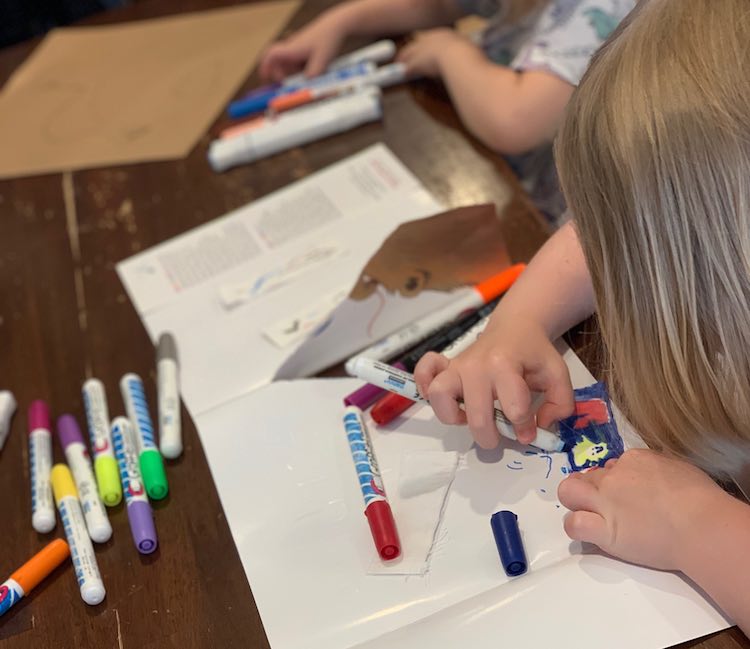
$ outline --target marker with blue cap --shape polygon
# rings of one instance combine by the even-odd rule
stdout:
[[[517,515],[510,511],[504,510],[492,514],[491,521],[492,531],[504,570],[509,577],[515,577],[524,574],[527,570],[527,561],[517,520]]]

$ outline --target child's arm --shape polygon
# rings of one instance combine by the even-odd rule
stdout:
[[[322,73],[328,64],[337,54],[346,38],[350,36],[373,37],[406,33],[416,30],[449,25],[463,14],[457,0],[353,0],[332,8],[307,26],[289,37],[271,46],[264,54],[260,66],[261,76],[266,79],[277,80],[303,69],[309,77]]]
[[[407,64],[410,73],[416,76],[434,76],[442,79],[464,123],[473,134],[488,146],[501,153],[510,155],[525,153],[552,139],[562,117],[566,105],[574,89],[573,85],[551,73],[542,70],[518,72],[490,61],[478,47],[451,29],[436,29],[418,35],[412,43],[402,50],[399,58]]]
[[[750,634],[750,590],[746,587],[750,580],[750,507],[725,493],[704,473],[690,464],[647,450],[633,450],[625,453],[621,458],[608,462],[605,468],[571,476],[561,483],[558,492],[560,502],[572,511],[565,520],[565,530],[572,539],[593,543],[608,553],[624,560],[659,569],[681,571],[703,588],[726,613],[746,634]]]
[[[493,313],[487,328],[474,345],[451,361],[436,353],[426,354],[414,371],[422,395],[429,399],[439,419],[448,424],[468,424],[478,444],[486,448],[497,446],[499,438],[493,415],[493,400],[498,399],[505,413],[513,424],[520,441],[528,444],[536,435],[536,418],[541,426],[548,426],[554,421],[572,414],[574,406],[572,388],[567,367],[551,342],[594,311],[593,288],[576,232],[570,223],[560,229],[541,249]],[[531,390],[543,392],[546,398],[535,418],[531,405]],[[464,399],[466,412],[459,410],[456,399]]]

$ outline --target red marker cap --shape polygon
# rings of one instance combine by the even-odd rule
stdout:
[[[376,402],[371,411],[371,415],[373,420],[380,425],[384,425],[389,423],[404,412],[410,407],[415,404],[415,402],[401,395],[391,393],[386,395]]]
[[[392,560],[398,557],[401,552],[400,543],[395,523],[390,506],[387,501],[381,500],[370,503],[365,512],[378,553],[382,560]]]

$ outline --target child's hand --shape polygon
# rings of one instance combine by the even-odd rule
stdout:
[[[471,347],[451,361],[439,354],[429,353],[422,358],[415,369],[415,379],[422,395],[429,400],[438,418],[446,424],[468,424],[476,442],[483,448],[493,448],[498,445],[499,435],[494,419],[494,402],[496,398],[513,426],[520,442],[528,444],[536,437],[536,425],[547,427],[553,422],[571,415],[574,410],[574,396],[567,366],[541,327],[534,321],[503,313],[503,303],[495,312],[487,329]],[[532,406],[532,391],[544,392],[544,400],[535,418]],[[458,406],[458,399],[464,399],[465,414]]]
[[[308,76],[315,76],[323,73],[329,64],[338,53],[346,36],[346,31],[342,23],[333,16],[325,16],[285,39],[271,45],[263,54],[259,69],[261,77],[267,81],[280,81],[286,77],[302,70]]]
[[[408,75],[414,77],[441,77],[441,57],[449,55],[448,50],[457,44],[464,46],[474,47],[466,38],[457,33],[453,28],[437,28],[431,30],[417,33],[412,41],[400,50],[397,60],[406,64]]]
[[[723,521],[731,520],[733,498],[716,485],[708,475],[688,463],[648,450],[629,450],[618,459],[609,461],[605,468],[571,475],[559,485],[558,494],[561,503],[571,511],[565,521],[565,531],[572,539],[593,543],[609,554],[625,560],[658,569],[686,571],[696,554],[707,554],[700,537],[707,530],[721,529]]]

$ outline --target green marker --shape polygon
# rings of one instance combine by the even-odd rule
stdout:
[[[133,426],[138,451],[141,474],[148,496],[153,500],[160,500],[166,497],[169,489],[162,457],[155,443],[153,425],[149,412],[142,380],[138,375],[130,373],[123,376],[120,382],[121,391],[127,414]]]
[[[119,504],[122,498],[122,490],[117,463],[115,457],[109,427],[109,415],[105,391],[102,382],[92,377],[84,383],[82,390],[90,438],[94,456],[94,470],[101,500],[109,507],[113,507]]]

